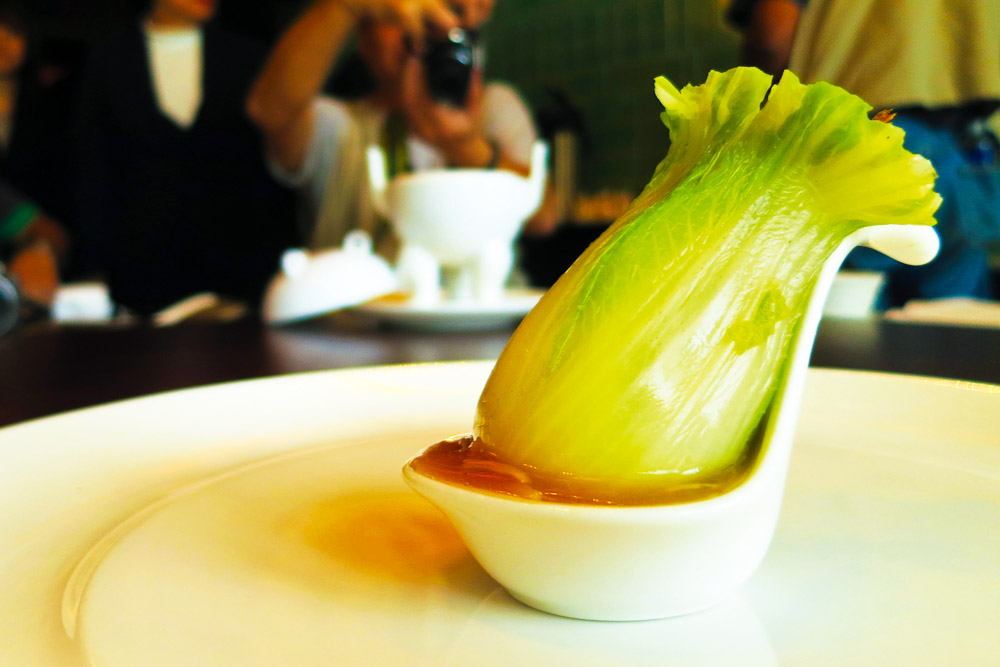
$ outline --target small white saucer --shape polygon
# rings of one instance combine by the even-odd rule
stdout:
[[[376,323],[414,330],[433,331],[465,331],[501,328],[514,325],[531,310],[543,294],[543,290],[524,288],[512,288],[505,291],[502,301],[491,303],[478,303],[474,301],[458,300],[453,301],[445,300],[433,305],[419,304],[403,296],[393,295],[379,298],[353,308],[351,312]]]

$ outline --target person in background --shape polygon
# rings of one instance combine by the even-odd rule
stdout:
[[[18,280],[21,294],[36,304],[46,308],[52,305],[59,282],[60,271],[59,265],[65,263],[69,249],[69,240],[64,228],[39,209],[37,205],[5,181],[0,181],[0,258]]]
[[[474,70],[466,97],[457,104],[438,101],[429,93],[422,54],[429,43],[456,28],[476,30],[490,17],[492,0],[356,0],[316,0],[284,34],[273,51],[248,100],[248,113],[264,134],[274,174],[302,192],[306,237],[314,249],[338,245],[351,228],[358,227],[372,233],[384,253],[392,255],[391,244],[380,243],[376,218],[370,202],[364,150],[367,145],[383,145],[395,170],[442,167],[503,168],[526,174],[536,133],[529,111],[512,88],[497,83],[483,84],[481,69]],[[320,95],[322,87],[350,36],[356,35],[358,51],[374,77],[374,90],[357,100],[349,101]]]
[[[106,274],[112,299],[135,313],[146,316],[194,294],[209,292],[257,305],[285,250],[296,243],[292,196],[267,175],[261,138],[245,115],[245,99],[265,55],[254,43],[210,25],[216,0],[153,0],[141,24],[120,37],[95,48],[81,82],[77,124],[79,168],[77,201],[81,241],[94,264]]]
[[[858,248],[847,260],[848,267],[884,271],[887,282],[879,304],[880,308],[899,307],[908,300],[961,296],[993,298],[987,245],[1000,237],[1000,173],[997,169],[997,142],[986,121],[1000,106],[1000,8],[994,0],[734,0],[728,17],[744,31],[744,61],[777,76],[787,67],[805,82],[829,81],[861,97],[877,110],[892,109],[896,115],[892,122],[906,131],[905,147],[930,159],[938,174],[935,187],[944,200],[935,217],[942,246],[938,257],[925,267],[907,267],[865,248]]]
[[[67,226],[72,228],[72,103],[75,93],[73,76],[65,71],[56,71],[45,62],[42,45],[29,37],[28,21],[21,3],[10,0],[0,0],[0,179],[6,181],[4,188],[13,187],[40,208]]]

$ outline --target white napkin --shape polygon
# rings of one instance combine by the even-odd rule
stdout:
[[[51,310],[52,319],[59,322],[105,322],[112,319],[114,307],[106,285],[100,282],[67,283],[57,290]]]
[[[1000,327],[1000,302],[963,297],[928,300],[914,300],[907,302],[903,308],[891,310],[885,314],[888,319],[904,321],[991,327]]]

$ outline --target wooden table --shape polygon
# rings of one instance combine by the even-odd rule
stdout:
[[[511,329],[457,333],[420,333],[349,326],[334,316],[294,326],[273,328],[248,320],[225,324],[189,323],[161,329],[146,326],[92,327],[39,324],[21,329],[0,340],[0,426],[92,405],[186,387],[305,371],[385,364],[496,358],[511,333]],[[857,321],[827,319],[820,327],[811,364],[817,366],[908,373],[1000,384],[1000,330],[892,322],[880,319]]]

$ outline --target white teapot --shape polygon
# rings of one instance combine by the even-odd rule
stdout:
[[[292,249],[285,252],[281,261],[281,269],[270,283],[264,297],[262,312],[265,321],[274,324],[287,323],[310,318],[344,308],[354,306],[398,290],[396,276],[387,262],[372,251],[372,242],[367,233],[361,230],[353,230],[347,234],[341,247],[312,252],[300,249]]]
[[[504,286],[513,264],[513,243],[524,221],[536,211],[542,200],[545,185],[547,146],[538,141],[533,148],[530,176],[523,177],[509,171],[490,169],[434,169],[399,175],[388,182],[382,150],[375,145],[366,149],[373,204],[376,211],[391,222],[402,244],[396,268],[401,288],[410,291],[415,304],[432,305],[440,299],[442,266],[457,270],[452,298],[487,303],[500,301],[504,293]]]

